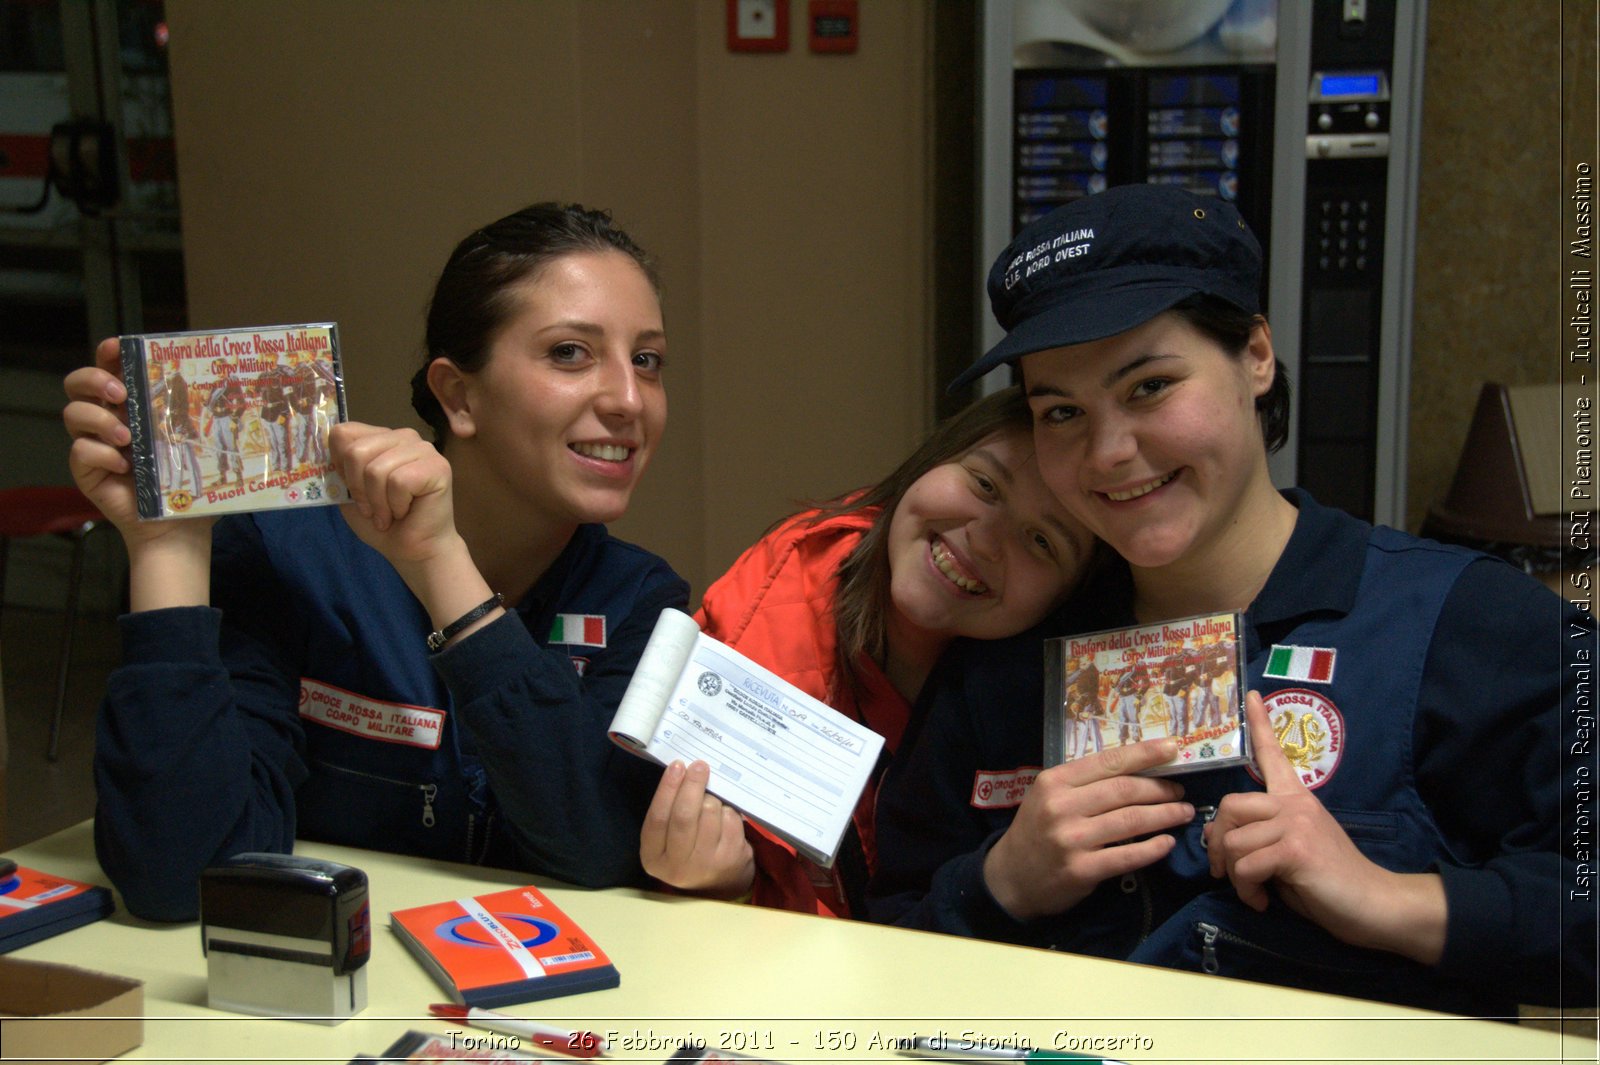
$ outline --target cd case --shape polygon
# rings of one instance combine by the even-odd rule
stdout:
[[[1060,764],[1107,748],[1174,735],[1181,745],[1173,760],[1146,771],[1146,775],[1161,776],[1250,763],[1250,745],[1243,712],[1245,687],[1240,644],[1243,622],[1239,613],[1221,613],[1045,640],[1044,748],[1046,765]]]
[[[333,424],[348,419],[337,326],[331,322],[207,331],[132,335],[120,337],[123,380],[128,391],[127,416],[132,442],[130,447],[140,518],[150,520],[345,502],[349,492],[329,461],[328,432]]]

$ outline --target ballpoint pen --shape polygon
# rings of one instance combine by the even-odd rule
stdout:
[[[597,1033],[565,1030],[488,1010],[452,1004],[432,1004],[429,1008],[433,1015],[440,1018],[460,1021],[472,1027],[525,1039],[543,1049],[583,1058],[603,1056],[607,1041]]]
[[[896,1051],[909,1056],[982,1062],[1002,1060],[1034,1062],[1057,1061],[1085,1062],[1096,1061],[1106,1065],[1127,1065],[1127,1063],[1097,1055],[1065,1051],[1041,1050],[1024,1047],[1005,1047],[988,1045],[947,1037],[917,1037],[897,1040]]]

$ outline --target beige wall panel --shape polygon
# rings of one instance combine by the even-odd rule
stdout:
[[[700,284],[697,180],[695,11],[680,0],[589,0],[581,5],[577,41],[579,182],[567,194],[613,211],[616,220],[659,261],[668,338],[666,378],[669,401],[668,431],[624,519],[612,526],[614,532],[666,556],[698,595],[711,575],[702,572],[704,526],[699,369],[700,327]]]
[[[352,414],[363,420],[398,423],[410,421],[408,378],[420,354],[423,316],[432,281],[456,240],[478,225],[561,187],[576,188],[581,173],[575,4],[561,2],[444,4],[407,0],[381,3],[280,0],[260,4],[170,0],[173,93],[191,316],[196,327],[327,318],[339,320],[346,349]]]
[[[1510,385],[1553,382],[1558,374],[1560,265],[1561,189],[1560,5],[1520,0],[1457,0],[1429,4],[1419,190],[1409,442],[1407,527],[1415,532],[1429,507],[1448,492],[1482,384],[1490,380]]]
[[[860,52],[846,56],[813,56],[804,41],[804,3],[793,4],[792,48],[786,54],[732,54],[725,49],[721,2],[700,4],[700,98],[704,447],[707,494],[706,567],[718,573],[766,527],[805,497],[832,495],[885,474],[924,431],[926,346],[925,207],[926,15],[922,4],[862,4]]]
[[[538,198],[572,199],[607,208],[661,261],[669,336],[670,429],[619,533],[665,555],[699,591],[795,500],[843,490],[884,473],[926,428],[926,16],[921,4],[865,5],[859,54],[815,57],[805,48],[803,4],[791,5],[794,44],[785,56],[728,54],[722,0],[459,0],[446,4],[409,0],[276,0],[268,5],[169,0],[175,111],[192,311],[196,326],[335,317],[344,329],[353,414],[368,421],[410,422],[407,382],[418,357],[426,294],[451,245],[473,226]]]
[[[174,79],[194,320],[213,324],[332,316],[342,322],[353,416],[377,422],[414,424],[407,382],[420,354],[423,319],[431,285],[452,246],[472,228],[537,199],[575,200],[607,208],[661,261],[673,337],[682,349],[693,350],[697,283],[693,131],[693,10],[679,3],[384,3],[215,5],[174,0]],[[671,373],[672,423],[686,428],[670,434],[619,533],[646,542],[679,565],[701,558],[694,376]],[[293,165],[277,169],[257,165],[279,144],[303,145]],[[229,251],[243,243],[263,249],[245,258]]]

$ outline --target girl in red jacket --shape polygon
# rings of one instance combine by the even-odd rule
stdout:
[[[918,450],[882,481],[785,520],[744,553],[706,593],[697,619],[702,629],[885,737],[883,769],[905,730],[913,702],[943,649],[956,637],[991,639],[1017,634],[1042,620],[1076,584],[1095,554],[1095,540],[1044,487],[1034,458],[1029,409],[1013,387],[980,400],[942,424]],[[698,762],[669,766],[641,833],[641,857],[647,873],[678,889],[722,897],[750,896],[759,905],[849,916],[873,864],[876,775],[863,794],[834,868],[823,870],[704,792],[709,768]]]

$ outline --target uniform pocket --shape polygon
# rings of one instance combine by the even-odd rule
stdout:
[[[1195,898],[1157,928],[1129,960],[1185,970],[1333,994],[1441,1008],[1453,993],[1439,986],[1431,971],[1398,955],[1350,946],[1276,902],[1264,913],[1256,913],[1230,892],[1219,891]]]
[[[1400,819],[1394,812],[1378,810],[1353,810],[1328,807],[1328,811],[1354,842],[1367,841],[1380,844],[1392,843],[1400,839]]]
[[[445,808],[438,784],[428,780],[408,780],[363,769],[354,769],[318,759],[309,760],[311,774],[297,792],[297,834],[322,841],[460,861],[459,845],[452,845],[444,826],[460,823],[459,810],[453,818]]]

